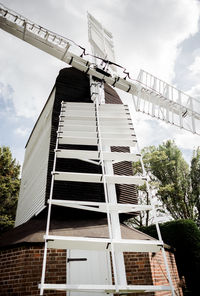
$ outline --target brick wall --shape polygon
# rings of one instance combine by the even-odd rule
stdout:
[[[39,246],[26,246],[17,248],[0,251],[0,296],[24,296],[39,295],[38,283],[40,283],[42,267],[43,253],[43,249]],[[48,252],[47,261],[47,265],[46,282],[57,283],[66,283],[66,250],[59,250],[49,249]],[[44,295],[66,296],[66,292],[45,291]]]
[[[157,253],[125,253],[125,263],[127,276],[127,280],[128,284],[137,285],[168,285],[167,275],[164,262],[163,256],[161,251]],[[173,283],[175,290],[177,296],[183,296],[182,290],[179,286],[179,282],[180,282],[176,264],[174,255],[172,252],[166,251],[167,258]],[[171,292],[163,291],[164,292],[146,293],[128,294],[131,296],[140,296],[144,295],[153,296],[171,296]]]
[[[153,285],[151,270],[151,268],[149,258],[149,254],[147,253],[136,253],[130,252],[124,254],[125,264],[126,273],[127,277],[127,281],[128,285]],[[138,296],[143,295],[152,296],[155,294],[153,293],[131,293],[130,296]]]
[[[154,286],[155,285],[166,285],[168,282],[167,283],[166,272],[163,257],[161,252],[154,254],[149,253],[149,258],[151,266],[152,278]],[[182,290],[180,287],[180,281],[176,264],[175,258],[173,253],[167,251],[166,254],[169,268],[175,290],[177,296],[181,296],[183,295]],[[170,292],[158,292],[154,294],[157,296],[171,296]]]
[[[42,246],[37,245],[33,246],[29,245],[0,251],[0,296],[24,296],[39,295],[38,285],[40,282],[42,268],[43,252]],[[146,253],[125,253],[125,261],[128,284],[143,285],[167,285],[166,273],[161,252],[156,254]],[[51,249],[48,250],[47,263],[46,282],[51,283],[66,283],[66,250],[57,250]],[[178,288],[179,278],[173,253],[166,252],[174,284],[176,288],[176,295],[181,296],[183,295],[180,288]],[[172,294],[169,292],[158,292],[154,293],[128,294],[131,296],[135,295],[138,296],[142,295],[155,296],[168,296]],[[66,296],[66,292],[45,291],[44,295]]]

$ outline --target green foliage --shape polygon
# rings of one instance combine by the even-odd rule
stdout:
[[[200,148],[198,148],[195,152],[194,150],[193,157],[191,163],[190,177],[191,179],[192,197],[193,201],[194,200],[198,213],[198,224],[200,227]]]
[[[173,141],[169,140],[157,147],[151,146],[143,149],[142,151],[145,168],[151,180],[151,185],[153,188],[157,188],[157,196],[168,213],[175,219],[191,219],[197,222],[200,218],[200,203],[199,199],[200,189],[200,150],[194,153],[190,169],[188,164],[184,159],[180,150]],[[142,170],[137,162],[133,167],[135,173]]]
[[[185,295],[198,295],[199,287],[200,263],[200,231],[194,221],[190,220],[179,220],[175,221],[171,221],[160,225],[163,241],[176,249],[175,256],[180,277],[184,276],[186,281],[187,290],[185,291]],[[141,227],[140,230],[145,233],[157,238],[157,233],[155,225],[152,225],[148,227]]]
[[[4,146],[0,148],[0,189],[1,187],[0,194],[0,232],[4,232],[13,227],[14,223],[16,208],[19,190],[20,184],[19,176],[20,170],[20,165],[16,164],[16,160],[12,159],[12,155],[10,149]]]

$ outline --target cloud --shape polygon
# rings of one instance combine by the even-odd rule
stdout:
[[[28,129],[20,127],[19,126],[16,130],[15,128],[15,132],[14,130],[15,134],[16,134],[22,137],[26,137],[29,131]]]
[[[200,54],[198,50],[198,54],[195,57],[193,63],[188,66],[188,79],[192,80],[193,84],[193,85],[187,92],[189,95],[199,100],[200,102],[200,85],[199,81],[200,77]],[[199,111],[200,113],[200,110],[198,110]],[[199,105],[200,107],[200,104]]]
[[[188,133],[183,131],[176,134],[176,144],[183,149],[197,149],[200,145],[199,135],[195,135],[191,133]]]
[[[198,85],[193,86],[188,92],[189,95],[193,97],[198,99],[199,101],[200,99],[200,84],[196,84]]]
[[[24,151],[24,147],[27,140],[27,136],[30,132],[33,125],[33,121],[22,116],[18,116],[16,113],[15,107],[13,102],[14,98],[14,92],[13,88],[9,85],[4,84],[0,81],[0,123],[1,121],[0,128],[0,146],[9,146],[11,150],[13,157],[17,159],[21,165],[22,164]]]
[[[194,61],[188,68],[190,72],[191,75],[199,78],[200,76],[200,56],[196,56]]]
[[[11,85],[13,92],[13,104],[17,115],[29,118],[36,118],[39,114],[55,82],[55,68],[59,71],[60,64],[54,64],[54,58],[36,49],[20,40],[1,31],[0,36],[4,41],[0,49],[0,63],[3,70],[0,73],[0,79],[1,85]],[[17,52],[17,58],[15,57]]]
[[[123,12],[126,26],[122,26],[117,17],[113,23],[113,24],[118,27],[118,33],[117,37],[119,52],[124,52],[123,61],[125,62],[128,69],[143,68],[151,73],[156,75],[165,80],[170,82],[173,78],[174,74],[174,66],[176,58],[179,52],[178,46],[182,43],[181,42],[197,32],[198,28],[199,10],[199,6],[196,1],[186,0],[181,1],[177,0],[161,1],[147,0],[149,1],[127,1]]]
[[[4,84],[0,82],[0,113],[1,115],[2,111],[7,113],[11,113],[14,109],[13,103],[12,98],[13,100],[13,88],[8,84],[9,85],[4,85]]]

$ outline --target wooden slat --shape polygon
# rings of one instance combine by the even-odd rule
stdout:
[[[77,237],[63,236],[45,235],[44,237],[48,243],[48,248],[63,249],[71,249],[92,250],[110,250],[111,239],[103,238],[97,238]],[[158,240],[138,240],[118,239],[120,240],[113,239],[112,242],[115,248],[115,252],[159,252],[162,246],[163,246],[163,242]]]
[[[84,150],[72,150],[62,149],[58,149],[56,152],[57,159],[58,158],[68,158],[87,159],[93,159],[100,160],[100,152],[96,151]],[[141,155],[139,154],[132,153],[114,152],[103,152],[103,158],[104,160],[123,161],[137,161],[139,160]]]
[[[94,292],[105,293],[109,293],[107,294],[114,293],[122,293],[124,294],[138,292],[143,293],[147,292],[166,291],[171,291],[171,290],[170,286],[164,285],[154,285],[156,286],[150,285],[130,285],[124,286],[118,285],[116,291],[116,286],[114,285],[97,285],[81,284],[77,285],[61,284],[46,284],[48,283],[41,285],[39,283],[39,288],[41,288],[45,290],[68,291],[79,292],[85,292],[92,293],[90,292],[96,293]]]
[[[57,171],[53,173],[55,176],[55,180],[60,181],[73,181],[75,182],[102,183],[102,175],[100,174],[79,173],[65,172],[57,172]],[[129,184],[142,185],[144,184],[146,179],[144,177],[132,176],[109,175],[108,175],[105,175],[105,179],[107,183],[118,184]]]

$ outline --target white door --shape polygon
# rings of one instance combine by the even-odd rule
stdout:
[[[111,266],[110,261],[110,256],[108,252],[102,251],[98,251],[76,250],[67,250],[67,284],[85,284],[108,285],[112,284]],[[67,292],[67,296],[102,296],[104,295],[109,296],[105,293],[99,293],[90,292],[92,293],[84,292]]]

